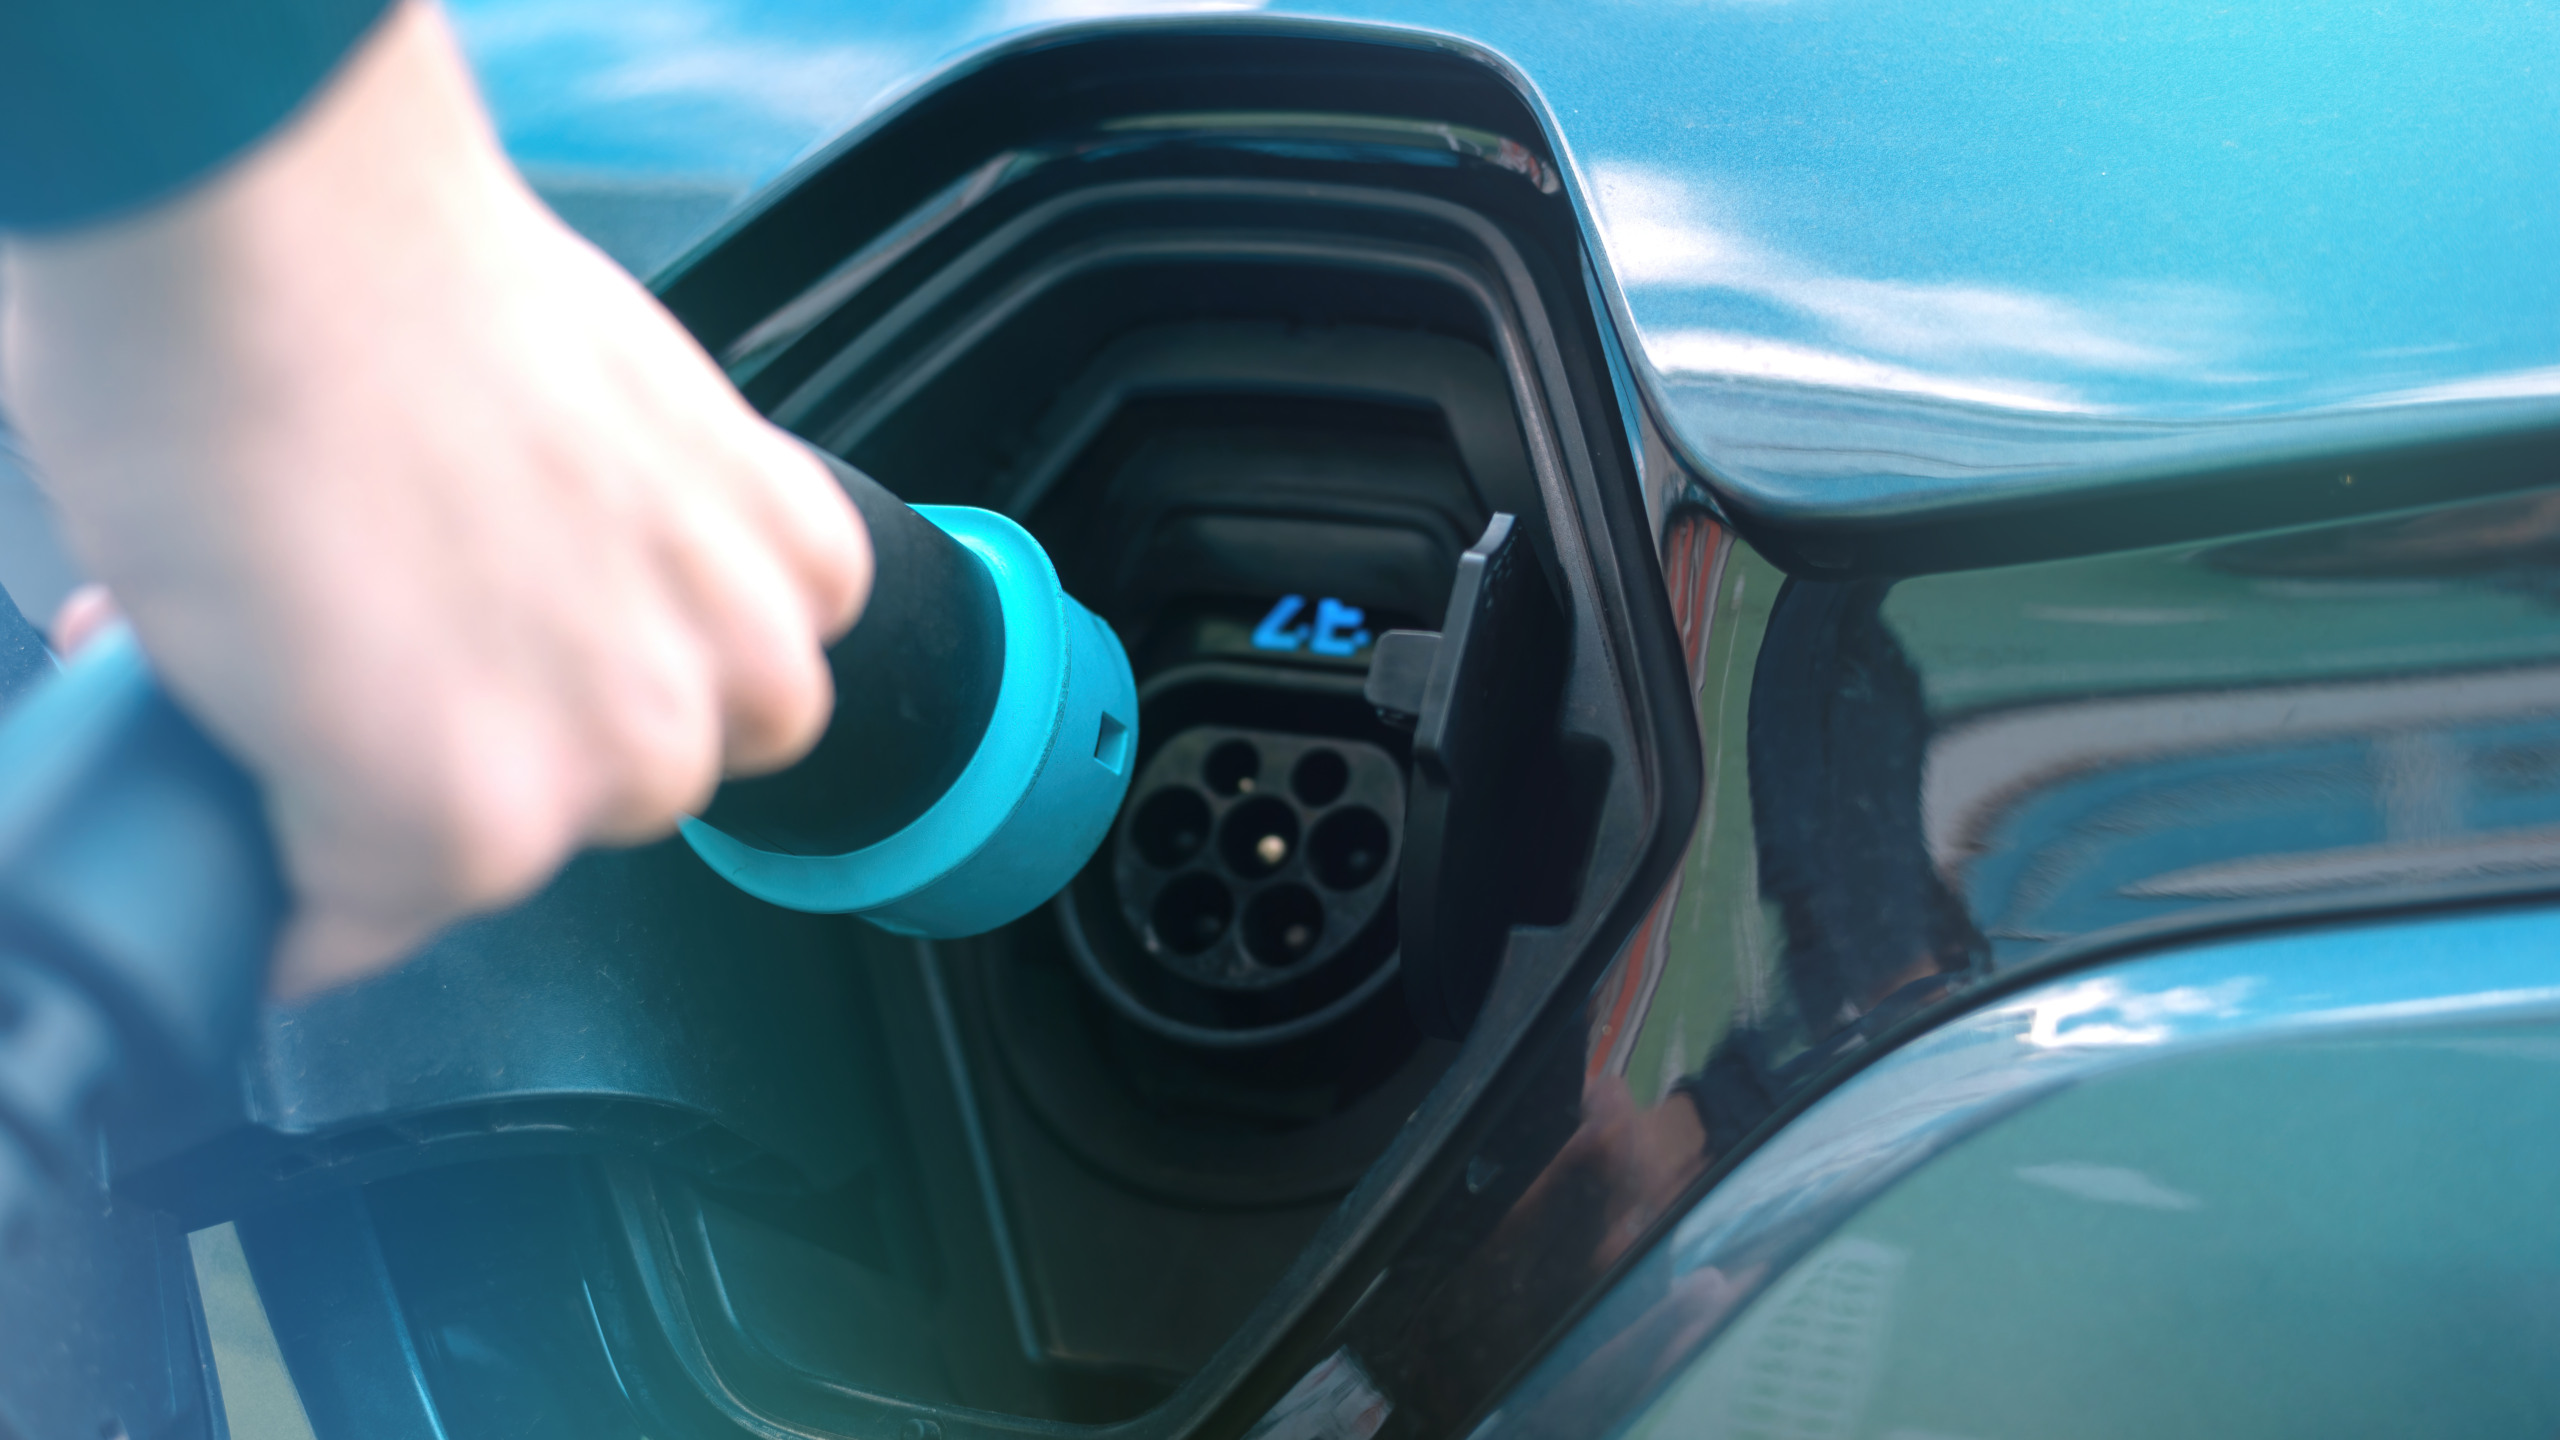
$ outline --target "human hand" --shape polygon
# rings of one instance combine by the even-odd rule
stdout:
[[[295,994],[386,966],[447,921],[528,895],[578,846],[651,840],[705,802],[720,777],[787,765],[822,732],[832,699],[822,647],[852,624],[868,594],[872,557],[857,514],[820,463],[758,417],[647,292],[549,215],[502,157],[441,14],[426,0],[402,0],[303,115],[204,186],[141,215],[58,237],[10,239],[1,276],[0,384],[83,559],[113,592],[175,696],[262,779],[298,904],[272,983]]]

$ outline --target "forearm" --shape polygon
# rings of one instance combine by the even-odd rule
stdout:
[[[831,691],[822,646],[852,623],[869,588],[869,549],[854,510],[817,461],[755,415],[691,338],[636,283],[542,208],[501,153],[449,29],[430,0],[400,0],[320,93],[250,153],[156,206],[52,234],[14,234],[0,249],[0,385],[84,561],[110,585],[174,695],[261,778],[301,906],[279,983],[302,989],[384,964],[445,921],[523,897],[578,846],[662,836],[727,774],[775,768],[800,754],[825,724]]]

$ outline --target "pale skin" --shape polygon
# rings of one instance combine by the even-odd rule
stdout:
[[[502,155],[442,14],[427,0],[400,0],[323,91],[249,155],[154,209],[65,234],[11,237],[0,245],[0,392],[87,567],[106,584],[174,694],[262,780],[298,904],[272,973],[279,994],[297,995],[389,966],[447,922],[528,896],[577,848],[662,838],[727,775],[771,771],[799,757],[822,731],[833,699],[822,650],[855,621],[869,592],[872,553],[856,512],[818,462],[752,412],[702,351],[638,284],[555,220]],[[77,599],[56,630],[74,641],[108,612],[96,594]]]

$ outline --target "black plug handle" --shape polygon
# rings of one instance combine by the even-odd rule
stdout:
[[[0,722],[0,1228],[22,1217],[39,1186],[71,1182],[91,1167],[100,1123],[116,1137],[118,1169],[150,1162],[192,1142],[233,1083],[290,899],[257,784],[164,693],[129,632],[118,631],[33,691]],[[864,474],[822,455],[865,519],[875,556],[874,587],[862,621],[830,653],[838,699],[831,725],[811,756],[782,774],[723,787],[707,818],[776,847],[823,854],[856,848],[899,829],[940,796],[974,752],[993,712],[1003,666],[1003,617],[984,563]]]
[[[189,1143],[234,1079],[290,899],[257,784],[165,694],[129,632],[117,631],[37,687],[0,722],[0,1227],[22,1212],[34,1186],[67,1181],[92,1164],[96,1126],[107,1122],[119,1145],[118,1169],[150,1162]],[[861,623],[830,652],[838,699],[831,725],[811,756],[782,774],[724,786],[706,818],[777,847],[824,854],[856,848],[898,830],[940,796],[975,751],[997,700],[1004,650],[1000,603],[983,562],[861,472],[821,455],[865,518],[875,556],[875,583]]]
[[[857,850],[898,831],[940,798],[974,755],[995,711],[1006,649],[999,595],[983,561],[868,476],[826,453],[816,451],[863,515],[874,557],[873,586],[861,620],[829,653],[837,699],[829,727],[808,756],[782,773],[724,784],[702,818],[732,836],[780,853],[831,855]]]
[[[30,1184],[67,1181],[88,1170],[98,1123],[113,1124],[126,1162],[176,1148],[235,1080],[234,1061],[253,1021],[271,950],[289,907],[286,888],[256,784],[165,695],[128,631],[101,638],[61,674],[39,685],[0,723],[0,1138],[0,1216],[23,1216]]]

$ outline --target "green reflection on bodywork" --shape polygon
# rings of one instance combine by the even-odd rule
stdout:
[[[1922,676],[1930,715],[1937,721],[2012,704],[2243,685],[2265,687],[2401,673],[2484,669],[2560,659],[2560,635],[2548,596],[2485,563],[2473,574],[2393,574],[2382,564],[2366,575],[2253,574],[2228,563],[2237,546],[2221,542],[1921,577],[1895,585],[1884,612]],[[2292,533],[2306,538],[2353,527],[2316,527]]]
[[[1730,544],[1719,576],[1695,701],[1707,779],[1699,824],[1679,872],[1679,893],[1661,942],[1669,956],[1651,1004],[1644,1014],[1624,1073],[1639,1104],[1656,1104],[1674,1081],[1697,1068],[1718,1041],[1738,1024],[1763,1022],[1782,997],[1775,967],[1784,939],[1773,908],[1761,899],[1747,769],[1747,720],[1752,678],[1772,605],[1785,578],[1783,572],[1738,542]]]
[[[2560,1028],[2548,1024],[2212,1052],[2131,1070],[2068,1090],[1958,1145],[1872,1204],[1773,1283],[1630,1431],[1633,1440],[1692,1435],[2137,1439],[2171,1435],[2277,1437],[2552,1435],[2560,1417],[2560,1229]]]

